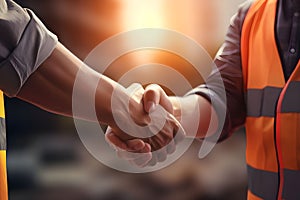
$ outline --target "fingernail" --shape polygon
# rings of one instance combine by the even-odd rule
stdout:
[[[133,150],[138,151],[136,150],[141,150],[143,144],[141,145],[142,144],[138,144],[134,146],[133,149]]]
[[[154,111],[156,106],[154,102],[150,101],[152,102],[148,102],[147,105],[147,106],[149,110],[149,112],[153,112]]]

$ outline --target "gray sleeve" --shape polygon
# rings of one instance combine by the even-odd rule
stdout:
[[[248,1],[241,5],[237,13],[232,18],[223,44],[219,50],[214,60],[215,65],[217,70],[212,72],[204,84],[199,86],[188,93],[187,95],[193,94],[197,94],[202,96],[212,103],[218,115],[220,124],[218,131],[222,135],[216,140],[221,141],[228,137],[235,129],[244,124],[246,114],[243,85],[243,80],[241,62],[241,54],[240,43],[242,26],[246,15],[253,1]],[[220,77],[222,79],[224,86],[220,85]],[[224,120],[220,119],[225,117]],[[218,136],[220,134],[214,134]]]
[[[32,11],[28,9],[24,9],[12,1],[6,0],[7,7],[5,9],[1,4],[0,15],[0,32],[1,36],[0,41],[0,88],[7,96],[15,96],[19,91],[28,78],[52,52],[58,41],[56,36],[49,31]]]

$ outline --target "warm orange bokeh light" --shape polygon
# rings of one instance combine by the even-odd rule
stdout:
[[[119,20],[120,32],[124,32],[137,29],[148,28],[168,29],[182,34],[197,42],[213,59],[215,53],[224,39],[224,37],[230,14],[230,10],[225,9],[228,2],[213,0],[209,1],[201,0],[136,0],[118,0],[119,6]],[[105,74],[116,80],[125,75],[125,73],[133,68],[150,63],[164,64],[176,70],[187,78],[185,79],[194,87],[204,82],[200,73],[195,73],[195,66],[185,60],[184,55],[176,55],[164,52],[157,49],[139,49],[126,55],[122,55],[111,64]],[[181,48],[182,53],[191,51],[186,44],[179,41],[171,40],[167,33],[160,35],[156,35],[151,37],[155,42],[173,48]],[[137,39],[133,36],[131,39],[127,38],[126,41],[123,41],[119,44],[125,46],[136,43]],[[199,59],[200,66],[202,60],[208,59],[200,56],[202,52],[193,52]],[[210,65],[204,62],[202,67],[210,70]],[[158,77],[163,77],[162,72],[155,71]],[[153,72],[149,64],[147,71]],[[132,80],[134,83],[136,80]]]
[[[163,28],[165,25],[166,27],[165,18],[163,14],[164,12],[163,1],[159,0],[131,0],[129,1],[124,1],[122,2],[123,6],[123,19],[122,24],[125,30],[130,30],[140,28]]]

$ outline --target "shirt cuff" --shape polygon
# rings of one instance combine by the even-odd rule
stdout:
[[[10,84],[8,80],[8,87],[4,89],[5,94],[11,97],[16,96],[30,75],[48,58],[54,49],[58,41],[57,37],[47,29],[44,25],[32,11],[28,9],[25,9],[31,18],[25,29],[19,42],[15,49],[11,53],[0,65],[1,71],[6,71],[9,73],[13,73],[12,71],[17,74],[17,83]]]

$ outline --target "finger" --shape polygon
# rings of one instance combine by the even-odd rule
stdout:
[[[131,139],[133,140],[128,140],[126,143],[129,150],[130,151],[139,151],[144,149],[145,145],[144,141],[140,139]]]
[[[151,84],[145,88],[145,91],[143,97],[144,108],[145,112],[150,113],[150,111],[155,109],[155,106],[159,104],[160,100],[161,87],[155,84]]]
[[[166,160],[167,159],[167,155],[166,148],[163,148],[157,151],[157,160],[158,162],[162,162]]]
[[[162,132],[164,133],[155,134],[157,135],[151,137],[151,143],[153,144],[154,148],[153,150],[161,149],[162,148],[169,144],[169,143],[173,138],[173,136],[170,137],[166,132]]]
[[[160,100],[159,104],[168,112],[172,114],[174,114],[174,111],[173,106],[168,96],[165,92],[165,91],[161,89],[160,92],[161,92],[160,95]]]
[[[146,164],[149,166],[155,166],[157,163],[157,152],[152,152],[152,156],[151,160]]]
[[[149,144],[146,144],[142,151],[141,150],[142,155],[136,159],[135,159],[131,161],[130,162],[130,163],[139,167],[145,167],[152,158],[151,148]]]
[[[148,138],[148,142],[151,146],[151,148],[152,152],[157,150],[161,148],[163,146],[159,143],[159,139],[158,141],[156,134],[155,136],[153,136],[150,138]]]
[[[146,147],[141,151],[143,152],[135,152],[119,151],[117,153],[118,157],[124,160],[126,160],[130,162],[133,165],[141,167],[146,165],[152,158],[152,154]]]
[[[145,143],[144,148],[139,151],[131,152],[130,151],[118,150],[117,153],[118,157],[125,160],[132,161],[140,159],[144,157],[145,157],[145,160],[149,161],[152,157],[151,148],[149,144]]]
[[[114,133],[110,127],[108,127],[106,131],[105,138],[109,145],[116,149],[119,148],[119,149],[128,150],[127,144],[123,141],[117,136]]]
[[[143,97],[144,101],[144,105],[148,108],[147,104],[151,106],[151,99],[155,104],[155,105],[159,104],[167,111],[172,114],[173,114],[173,107],[171,102],[167,94],[166,93],[159,85],[155,84],[150,84],[152,85],[147,86]],[[149,112],[150,110],[149,111],[145,109],[146,112]]]
[[[175,152],[176,148],[175,141],[174,140],[170,141],[170,142],[167,146],[167,150],[166,150],[168,154],[171,154]]]

